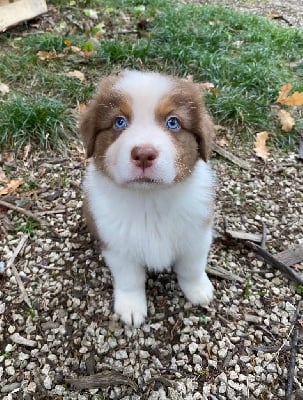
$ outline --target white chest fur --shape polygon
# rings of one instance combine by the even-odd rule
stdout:
[[[90,162],[84,182],[84,186],[90,210],[94,219],[100,236],[107,246],[130,261],[140,264],[159,271],[168,268],[193,246],[199,243],[203,246],[203,236],[209,229],[209,223],[212,213],[214,176],[208,165],[201,160],[197,163],[193,172],[186,180],[180,183],[175,183],[168,187],[139,189],[119,187],[110,179],[97,170],[93,161]]]

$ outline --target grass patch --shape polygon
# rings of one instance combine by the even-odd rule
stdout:
[[[5,100],[0,101],[0,121],[1,127],[0,144],[3,148],[7,146],[10,148],[17,146],[17,149],[28,143],[36,145],[41,149],[52,148],[64,149],[68,137],[67,133],[73,126],[73,121],[72,117],[68,111],[67,106],[57,99],[44,96],[35,95],[24,97],[18,94],[13,94]]]
[[[74,8],[59,0],[52,0],[60,10],[54,31],[36,34],[30,31],[24,36],[19,37],[9,33],[2,35],[0,42],[7,51],[0,51],[0,81],[8,84],[14,93],[1,101],[0,124],[5,129],[0,132],[0,144],[9,147],[23,144],[30,141],[40,146],[50,145],[58,148],[57,141],[63,144],[72,125],[67,109],[74,109],[78,103],[86,103],[91,96],[97,79],[101,76],[125,68],[148,69],[175,74],[182,77],[193,75],[195,81],[205,81],[214,83],[217,90],[206,94],[206,102],[217,123],[226,126],[235,133],[236,140],[245,141],[252,139],[254,133],[261,130],[268,130],[276,133],[274,140],[276,145],[288,148],[298,142],[303,121],[298,113],[296,127],[289,134],[281,133],[277,119],[272,110],[278,95],[279,88],[286,82],[292,82],[294,90],[303,91],[303,63],[290,68],[290,64],[302,57],[303,31],[293,28],[284,28],[269,20],[249,14],[239,13],[223,7],[210,5],[186,4],[160,0],[147,1],[143,0],[98,0],[82,1]],[[88,43],[96,53],[88,58],[75,53],[69,49],[70,44],[84,50]],[[64,57],[41,61],[37,55],[39,51],[64,53]],[[66,72],[77,69],[85,74],[86,80],[82,82],[75,78],[67,77]],[[82,11],[87,7],[97,9],[99,20],[90,20]],[[92,38],[95,26],[100,23],[104,24],[104,32],[98,39]],[[39,103],[46,105],[43,112],[37,111]],[[17,109],[21,104],[21,112]]]

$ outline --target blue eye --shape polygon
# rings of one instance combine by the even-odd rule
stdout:
[[[178,119],[179,118],[173,117],[169,117],[166,122],[166,125],[168,129],[173,130],[178,130],[180,127],[180,123]]]
[[[125,117],[117,117],[115,121],[114,126],[115,128],[120,130],[125,129],[128,125],[128,123]]]

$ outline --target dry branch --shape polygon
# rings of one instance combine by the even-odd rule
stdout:
[[[45,221],[41,220],[41,219],[31,212],[27,210],[17,206],[5,201],[1,200],[0,201],[0,206],[16,211],[38,222],[41,226],[46,225]]]
[[[266,263],[279,270],[284,274],[291,280],[295,282],[300,285],[303,285],[303,277],[290,268],[282,262],[277,259],[272,255],[265,249],[258,245],[250,241],[245,241],[245,245],[251,249],[256,253],[261,256]]]
[[[300,315],[301,305],[301,301],[299,301],[296,310],[294,314],[293,321],[294,326],[293,335],[291,343],[290,359],[288,371],[287,385],[285,398],[286,400],[291,399],[292,391],[293,391],[293,387],[295,372],[296,361],[297,349],[298,342],[300,334],[300,328],[298,322]]]
[[[134,391],[138,391],[138,387],[135,382],[129,379],[129,378],[118,372],[109,370],[106,370],[102,372],[97,374],[86,376],[82,376],[75,378],[66,379],[66,383],[70,384],[73,389],[75,390],[92,389],[111,386],[122,385],[126,385],[132,387]]]
[[[18,255],[24,246],[28,238],[28,236],[27,235],[23,235],[10,259],[8,260],[6,268],[11,268],[22,295],[23,301],[31,308],[33,307],[32,306],[22,281],[16,268],[14,265],[15,260]]]
[[[225,158],[235,164],[242,168],[242,169],[249,170],[251,169],[251,167],[249,163],[232,154],[224,149],[220,146],[215,143],[213,143],[212,147],[215,152],[224,158]]]

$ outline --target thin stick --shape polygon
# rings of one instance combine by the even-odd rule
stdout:
[[[300,328],[298,322],[298,321],[300,314],[301,305],[301,301],[299,301],[295,312],[293,318],[294,328],[293,333],[293,337],[291,343],[290,359],[288,371],[287,384],[286,392],[285,397],[286,400],[290,399],[292,394],[294,381],[295,371],[296,361],[297,349],[298,341],[300,334]]]
[[[299,285],[303,285],[303,277],[290,268],[280,261],[278,260],[266,250],[260,246],[252,242],[246,240],[245,245],[250,248],[258,254],[263,258],[265,262],[279,270],[283,273],[291,280],[299,284]]]
[[[30,218],[31,218],[39,223],[40,225],[45,226],[46,224],[46,222],[42,220],[34,214],[31,212],[27,210],[17,206],[5,201],[1,200],[0,201],[0,206],[10,209],[11,209],[25,215]]]
[[[249,163],[243,160],[227,151],[220,146],[215,143],[213,143],[212,147],[215,152],[235,164],[242,168],[242,169],[249,170],[251,169],[251,167]]]
[[[22,281],[16,268],[14,265],[15,260],[18,255],[24,246],[28,238],[28,235],[23,235],[20,240],[13,254],[7,263],[7,267],[5,268],[11,268],[15,277],[17,283],[21,292],[23,300],[31,309],[33,307],[32,306]]]

